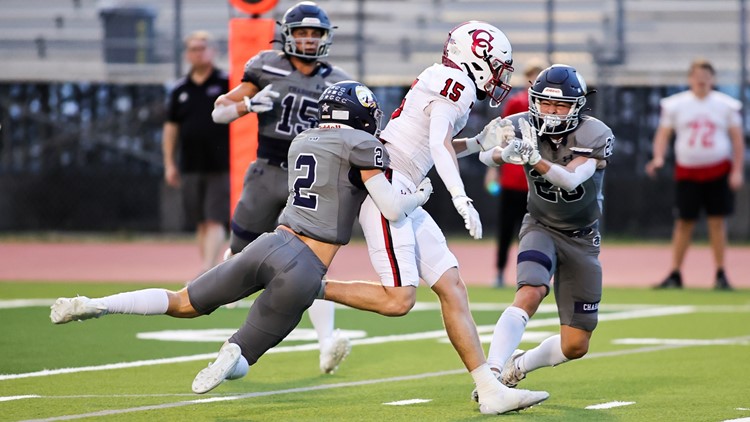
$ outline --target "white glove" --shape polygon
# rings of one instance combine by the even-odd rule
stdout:
[[[473,206],[472,201],[467,195],[459,195],[452,198],[454,206],[458,212],[463,218],[465,223],[465,227],[473,238],[478,240],[482,238],[482,227],[479,214]]]
[[[513,139],[508,145],[503,148],[501,155],[502,160],[507,163],[521,165],[526,164],[526,162],[518,151],[523,140],[517,139]]]
[[[514,151],[521,156],[525,162],[532,166],[536,165],[541,160],[541,156],[538,151],[538,146],[536,130],[531,127],[530,123],[523,118],[520,122],[520,128],[522,136],[522,142],[514,144]]]
[[[433,191],[433,187],[431,181],[429,177],[425,177],[422,181],[417,187],[416,190],[415,195],[420,195],[422,198],[419,205],[420,206],[424,205],[428,200]]]
[[[277,92],[271,90],[272,86],[270,83],[257,93],[251,98],[245,96],[243,99],[248,112],[261,113],[269,111],[273,108],[273,99],[270,97],[277,98],[281,95]]]
[[[502,146],[513,140],[515,137],[515,129],[510,119],[496,118],[486,125],[483,129],[475,138],[483,151],[487,151],[497,146]]]

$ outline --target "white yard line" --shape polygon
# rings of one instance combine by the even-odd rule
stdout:
[[[464,369],[453,370],[395,377],[281,390],[222,396],[216,396],[198,399],[131,408],[106,410],[84,414],[60,416],[36,421],[50,421],[69,420],[101,416],[106,416],[203,404],[221,401],[230,401],[258,397],[332,389],[392,382],[406,381],[465,373]],[[0,381],[14,379],[72,373],[125,368],[212,359],[216,357],[216,353],[103,365],[78,368],[67,368],[20,374],[0,375]],[[603,313],[599,315],[599,321],[608,321],[652,317],[699,312],[701,307],[693,306],[662,306],[652,307],[634,304],[633,308],[623,310],[619,312]],[[354,340],[353,345],[375,344],[402,341],[409,341],[445,337],[444,329],[412,334],[384,336]],[[690,343],[677,343],[673,344],[663,344],[635,349],[595,353],[588,354],[585,358],[600,358],[650,352],[694,346]],[[273,348],[269,353],[279,353],[309,350],[317,350],[317,343],[296,346],[285,346]],[[560,325],[557,317],[529,321],[528,328],[555,326]],[[30,398],[54,398],[59,396],[13,396],[9,398],[0,397],[0,401]],[[747,341],[750,336],[729,339],[716,339],[725,342]],[[495,326],[479,326],[479,332],[491,331]],[[710,306],[712,310],[724,309],[724,307]],[[748,307],[730,307],[746,310],[750,310]],[[78,396],[67,396],[73,398]]]
[[[630,405],[635,404],[635,402],[631,402],[611,401],[613,402],[609,402],[595,405],[586,406],[585,409],[590,410],[594,410],[609,409],[617,407],[627,406]]]

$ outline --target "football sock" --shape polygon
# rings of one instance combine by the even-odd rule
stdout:
[[[334,328],[334,303],[326,300],[314,300],[313,304],[308,309],[308,314],[318,337],[319,342],[327,338],[332,336]]]
[[[491,397],[493,392],[497,390],[498,387],[502,389],[502,384],[499,383],[494,373],[490,370],[490,366],[486,363],[474,369],[470,373],[476,385],[479,397],[483,397],[484,394],[488,394],[484,397]]]
[[[536,347],[528,351],[518,359],[516,361],[517,367],[524,373],[530,372],[541,367],[554,366],[561,364],[568,361],[561,349],[561,338],[559,334],[546,339]]]
[[[492,338],[487,361],[490,367],[501,370],[507,360],[521,341],[522,336],[529,318],[528,314],[521,308],[509,306],[502,314],[498,320],[495,327]]]
[[[154,315],[165,314],[168,308],[169,300],[166,289],[149,288],[130,292],[121,293],[96,299],[93,299],[95,303],[105,305],[107,314],[123,314]]]

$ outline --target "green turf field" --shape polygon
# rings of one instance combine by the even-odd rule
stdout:
[[[236,309],[218,309],[213,315],[191,320],[177,320],[165,316],[147,317],[112,315],[101,319],[56,326],[49,322],[49,306],[57,296],[85,295],[96,296],[144,287],[140,285],[16,283],[0,283],[0,421],[32,420],[219,421],[457,421],[493,418],[542,421],[703,421],[750,420],[750,291],[718,292],[705,290],[659,291],[632,289],[606,289],[598,324],[588,356],[582,360],[533,372],[518,387],[550,391],[550,400],[526,411],[500,416],[483,416],[469,399],[473,384],[444,334],[434,294],[421,287],[417,306],[407,317],[393,318],[342,308],[337,311],[337,327],[352,331],[353,352],[334,375],[319,374],[317,347],[307,317],[293,335],[297,340],[285,341],[259,361],[244,379],[226,382],[207,395],[193,395],[190,388],[194,375],[211,360],[222,343],[244,319],[249,301]],[[500,312],[513,297],[510,289],[470,288],[475,320],[487,342]],[[529,348],[558,330],[552,296],[530,323],[522,348]],[[167,329],[187,337],[182,341],[159,340]],[[603,410],[586,408],[604,404]]]

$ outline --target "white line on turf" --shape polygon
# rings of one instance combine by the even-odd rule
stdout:
[[[634,402],[613,401],[611,402],[593,405],[587,406],[584,409],[591,410],[609,409],[612,408],[626,406],[631,405],[636,403]]]
[[[433,400],[429,399],[407,399],[409,400],[404,400],[382,403],[385,405],[399,406],[415,404],[431,402]]]
[[[54,417],[41,419],[27,420],[21,422],[47,422],[78,419],[103,416],[108,416],[152,410],[156,410],[225,401],[229,401],[283,394],[288,394],[304,392],[343,388],[394,382],[409,381],[442,376],[464,374],[466,369],[455,369],[457,370],[444,371],[378,379],[366,380],[344,383],[339,383],[274,391],[249,393],[236,395],[211,397],[207,398],[184,401],[154,405],[120,409],[105,410],[83,414]]]
[[[21,395],[17,396],[10,396],[0,397],[0,402],[7,401],[19,400],[33,398],[41,398],[41,396],[37,395]]]
[[[129,362],[73,368],[65,368],[18,374],[0,374],[0,381],[7,380],[75,373],[128,368],[206,360],[210,361],[216,358],[218,352],[205,354]],[[695,306],[663,306],[655,308],[640,308],[633,310],[600,314],[599,321],[609,321],[681,314],[695,312]],[[445,330],[430,331],[410,334],[382,336],[369,338],[352,340],[352,346],[361,345],[378,344],[401,341],[409,341],[444,338],[446,335]],[[287,346],[277,346],[266,353],[279,353],[318,350],[318,343],[311,343],[303,345]],[[554,326],[559,326],[559,319],[555,317],[528,321],[527,328],[536,328]],[[493,332],[494,325],[477,326],[479,334]]]

